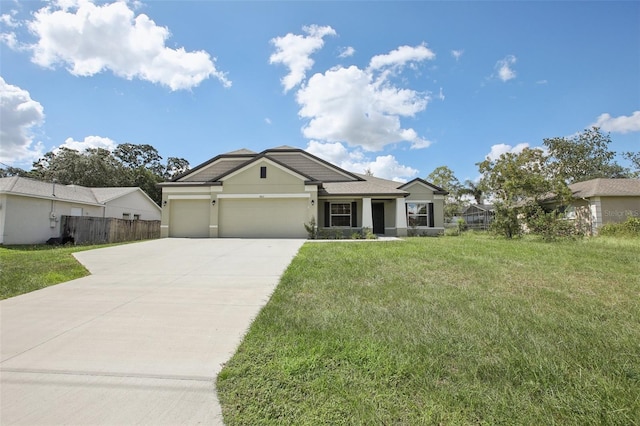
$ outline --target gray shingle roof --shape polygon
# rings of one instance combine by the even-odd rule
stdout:
[[[205,182],[214,180],[219,176],[231,170],[248,161],[247,157],[237,158],[226,158],[222,157],[216,161],[192,173],[188,174],[183,177],[178,179],[178,181],[185,182]]]
[[[139,187],[120,187],[98,188],[91,188],[75,185],[69,185],[55,184],[22,177],[15,176],[11,177],[0,178],[0,193],[5,193],[50,199],[54,199],[74,202],[86,204],[103,204],[111,200],[139,190]]]
[[[261,158],[269,158],[306,177],[311,181],[322,184],[318,195],[355,195],[360,196],[367,195],[399,197],[408,195],[407,191],[400,189],[404,183],[379,178],[350,172],[317,157],[301,149],[285,145],[266,150],[259,154],[243,149],[215,157],[167,183],[159,184],[164,187],[181,184],[185,185],[194,184],[214,184],[226,175],[231,172]],[[425,181],[420,180],[428,185],[446,194],[446,192]]]
[[[360,174],[354,174],[363,179],[362,181],[338,182],[328,182],[323,184],[323,189],[319,190],[319,195],[379,195],[404,196],[409,193],[397,188],[404,183],[379,178]]]
[[[598,196],[640,196],[640,179],[611,179],[600,178],[572,184],[569,186],[575,198],[586,198]]]

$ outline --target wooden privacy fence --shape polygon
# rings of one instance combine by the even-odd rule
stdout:
[[[160,238],[160,221],[128,220],[113,218],[87,217],[77,216],[61,216],[61,236],[63,239],[71,237],[76,244],[101,243],[110,243]]]

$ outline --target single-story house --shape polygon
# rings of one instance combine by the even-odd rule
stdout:
[[[461,215],[462,219],[464,219],[468,228],[470,229],[483,230],[488,230],[495,217],[495,207],[490,204],[473,204],[464,209]]]
[[[315,221],[319,232],[334,235],[340,231],[345,237],[366,227],[376,234],[390,236],[407,236],[408,226],[422,234],[441,234],[444,229],[444,190],[419,178],[403,183],[350,172],[297,148],[283,146],[258,153],[243,149],[216,156],[168,182],[158,184],[162,189],[162,209],[161,237],[195,237],[206,238],[229,237],[278,238],[305,238],[308,234],[304,225]]]
[[[91,188],[75,185],[64,185],[15,176],[0,178],[0,244],[36,244],[43,243],[52,238],[60,237],[60,216],[70,216],[108,217],[133,220],[161,220],[161,208],[143,191],[137,187]]]
[[[640,217],[640,179],[611,179],[599,178],[569,185],[572,195],[572,202],[564,209],[566,218],[575,220],[577,227],[592,235],[596,235],[601,226],[610,223],[624,222],[629,217]]]

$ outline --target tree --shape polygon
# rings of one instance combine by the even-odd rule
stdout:
[[[169,157],[165,166],[161,162],[162,158],[154,147],[147,145],[119,144],[113,152],[100,148],[94,148],[88,149],[83,152],[63,147],[53,152],[48,152],[34,164],[28,175],[37,179],[48,181],[54,181],[64,184],[73,184],[90,187],[115,187],[119,186],[128,187],[136,186],[141,188],[157,203],[161,203],[161,189],[157,187],[158,183],[171,178],[189,169],[189,162],[183,158]]]
[[[82,153],[76,150],[63,147],[55,152],[48,152],[43,157],[33,164],[33,168],[30,174],[34,178],[47,181],[55,180],[59,183],[67,185],[72,184],[90,187],[122,186],[125,169],[123,165],[112,156],[110,151],[100,148],[87,149]]]
[[[548,155],[541,149],[526,148],[520,153],[504,153],[496,160],[485,159],[485,161],[478,163],[479,169],[483,176],[481,184],[493,195],[496,215],[493,225],[496,230],[502,233],[509,239],[521,233],[521,222],[520,215],[529,211],[537,211],[542,201],[552,194],[563,199],[567,198],[570,192],[564,180],[551,175],[548,164],[550,160]]]
[[[629,172],[629,177],[634,178],[640,178],[640,152],[625,152],[622,156],[631,162],[632,168]]]
[[[165,180],[169,180],[189,170],[189,163],[186,159],[177,157],[168,157],[167,162],[163,176]]]
[[[464,184],[464,185],[460,190],[460,195],[471,195],[474,199],[477,204],[483,204],[484,190],[481,182],[477,183],[467,179]]]
[[[120,160],[125,167],[134,170],[140,168],[148,169],[158,175],[162,175],[164,172],[164,168],[161,163],[162,158],[153,146],[146,144],[135,145],[137,144],[124,143],[117,146],[113,153],[114,156]]]
[[[6,168],[0,168],[0,177],[8,177],[17,176],[24,177],[28,176],[28,172],[20,168],[10,166],[6,166]]]
[[[460,199],[460,193],[461,185],[458,179],[450,168],[446,166],[440,166],[435,169],[427,176],[427,180],[437,186],[449,192],[449,194],[445,199],[444,213],[445,219],[449,220],[459,213],[462,207]]]
[[[603,134],[598,127],[592,127],[570,138],[559,137],[544,139],[543,144],[547,148],[550,158],[549,167],[551,172],[554,176],[563,180],[568,184],[598,178],[618,178],[623,177],[627,174],[627,170],[615,162],[614,158],[616,153],[608,149],[611,142],[609,134]]]

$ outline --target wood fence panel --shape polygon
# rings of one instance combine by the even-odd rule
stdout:
[[[155,239],[160,237],[160,221],[128,220],[113,218],[87,217],[72,216],[61,216],[61,238],[64,239],[72,238],[76,244],[89,244],[110,243],[150,239]]]

